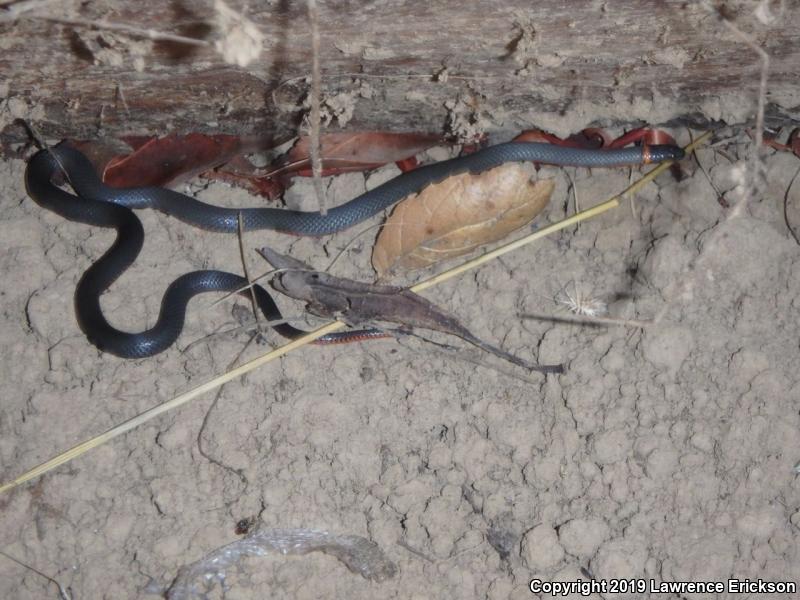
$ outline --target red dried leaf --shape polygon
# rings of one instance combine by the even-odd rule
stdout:
[[[440,136],[429,134],[393,133],[372,131],[355,133],[333,133],[323,135],[321,141],[321,157],[324,176],[344,172],[365,170],[375,168],[387,163],[400,161],[415,155],[441,141]],[[310,153],[310,141],[308,136],[301,137],[287,155],[284,165],[266,174],[267,176],[284,175],[289,174],[307,176],[311,175]]]
[[[240,137],[230,135],[216,135],[212,136],[196,133],[184,135],[172,134],[162,138],[154,138],[142,144],[137,150],[125,157],[118,157],[110,161],[103,172],[103,180],[109,185],[116,187],[145,186],[160,186],[170,182],[182,181],[228,162],[235,156],[246,150]]]

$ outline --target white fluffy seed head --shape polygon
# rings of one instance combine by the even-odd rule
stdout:
[[[586,293],[577,282],[572,282],[572,289],[567,285],[555,296],[555,301],[574,314],[596,317],[605,315],[607,311],[607,304],[599,298],[593,297],[590,293]]]

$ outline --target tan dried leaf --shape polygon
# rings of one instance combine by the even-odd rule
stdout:
[[[554,189],[553,179],[531,181],[529,168],[513,162],[476,175],[460,174],[428,187],[418,194],[410,197],[398,204],[379,235],[373,252],[372,263],[379,276],[427,267],[438,262],[471,252],[479,246],[499,240],[533,220],[547,204]]]

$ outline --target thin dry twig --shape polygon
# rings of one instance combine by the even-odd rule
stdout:
[[[216,330],[197,339],[189,343],[181,352],[185,354],[196,346],[212,338],[219,336],[225,336],[240,332],[253,332],[256,340],[262,332],[256,329],[257,325],[254,323],[241,323],[237,326],[232,327],[225,329],[231,322],[220,325]],[[298,322],[304,322],[307,313],[299,315],[266,321],[261,321],[262,330],[272,326]],[[250,310],[245,313],[250,316]]]
[[[320,104],[321,98],[320,51],[319,17],[316,0],[307,0],[308,14],[312,37],[312,79],[310,103],[311,109],[309,128],[310,146],[310,156],[312,168],[313,184],[319,206],[319,210],[322,215],[327,215],[327,200],[321,177],[322,169],[320,140],[321,118]]]
[[[723,202],[727,203],[724,197],[724,195],[717,187],[714,183],[705,167],[700,160],[699,156],[696,151],[693,156],[694,160],[703,174],[707,180],[709,184],[714,191],[716,195],[718,203],[722,204]],[[690,136],[691,138],[691,131]]]
[[[765,103],[767,89],[768,75],[770,60],[769,54],[755,42],[753,38],[739,29],[733,22],[728,19],[724,18],[722,20],[725,26],[737,37],[758,55],[762,63],[761,67],[759,83],[759,92],[757,101],[756,124],[756,128],[754,137],[755,145],[755,152],[756,158],[761,151],[763,146]]]
[[[397,544],[402,547],[408,551],[412,554],[425,560],[431,563],[435,563],[439,560],[433,558],[419,550],[416,549],[410,545],[406,541],[398,537]]]
[[[756,115],[756,123],[754,135],[754,144],[751,154],[751,176],[750,187],[745,196],[755,197],[762,180],[763,163],[760,158],[763,150],[764,122],[765,107],[770,59],[769,54],[748,34],[744,32],[732,21],[719,12],[718,8],[713,9],[718,12],[725,27],[759,56],[761,63]]]
[[[197,445],[199,453],[209,462],[237,476],[243,486],[237,497],[225,504],[228,507],[240,498],[246,491],[249,485],[249,481],[243,469],[237,469],[226,464],[210,455],[204,447],[203,436],[205,430],[210,420],[210,416],[215,409],[222,395],[224,389],[224,385],[219,387],[213,401],[206,412],[196,437]],[[228,365],[227,370],[233,368],[239,361],[251,344],[257,337],[258,333],[255,333],[246,343]]]
[[[564,172],[565,176],[569,182],[573,197],[574,209],[574,213],[580,213],[580,205],[578,192],[575,181],[570,174],[570,169],[565,167]],[[575,232],[578,232],[580,229],[580,223],[578,223],[575,228]]]
[[[69,586],[65,588],[62,584],[52,577],[33,567],[19,560],[5,552],[0,550],[0,554],[9,560],[29,570],[43,578],[58,588],[60,600],[74,600]]]
[[[634,197],[630,195],[629,200],[629,205],[631,213],[631,217],[634,223],[638,222],[638,214],[636,209],[636,205],[634,201]],[[629,174],[629,184],[633,182],[633,175],[634,171],[631,167],[628,172]]]
[[[576,314],[569,314],[559,315],[532,313],[519,313],[518,317],[522,319],[567,323],[610,326],[622,326],[645,329],[655,323],[651,320],[628,319],[617,317],[580,315]]]
[[[712,253],[725,229],[724,225],[742,214],[749,200],[756,195],[761,182],[761,174],[763,167],[761,156],[763,145],[765,99],[767,88],[769,64],[769,55],[756,43],[752,37],[739,29],[735,24],[720,13],[719,9],[706,2],[707,10],[718,14],[726,28],[756,53],[761,59],[761,67],[756,117],[756,130],[753,136],[754,141],[751,153],[751,176],[748,187],[724,217],[715,227],[700,252],[670,288],[664,303],[653,319],[653,323],[660,323],[676,299],[684,296],[692,290],[698,269]]]
[[[144,38],[156,41],[165,41],[190,45],[207,47],[214,46],[211,42],[204,40],[162,32],[152,29],[145,29],[125,24],[111,22],[104,20],[94,20],[39,14],[27,15],[32,18],[69,25],[76,27],[83,27],[113,31],[119,31],[137,37]]]
[[[250,292],[251,305],[255,321],[256,330],[260,333],[261,329],[261,317],[255,292],[253,285],[253,281],[250,276],[246,258],[243,236],[243,213],[239,211],[237,219],[237,225],[238,243],[243,270],[244,275],[248,282],[248,288]]]
[[[126,115],[130,116],[130,110],[123,91],[122,85],[117,81],[116,88],[116,93],[117,99],[121,102],[126,114]]]

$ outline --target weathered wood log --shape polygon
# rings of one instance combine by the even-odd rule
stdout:
[[[593,123],[746,123],[754,117],[761,59],[725,26],[719,14],[703,3],[678,0],[552,0],[537,2],[526,0],[438,0],[319,1],[324,108],[331,128],[446,132],[464,138],[481,131],[513,131],[536,126],[562,134]],[[265,36],[261,57],[245,68],[226,64],[211,44],[201,47],[145,39],[127,33],[45,21],[42,16],[105,21],[214,41],[218,35],[212,3],[166,3],[159,0],[86,2],[74,13],[58,2],[45,3],[46,8],[23,12],[25,2],[3,3],[6,11],[16,8],[21,13],[14,21],[0,11],[0,94],[5,97],[0,114],[0,136],[6,141],[23,138],[24,132],[12,122],[15,117],[25,117],[44,135],[52,138],[196,131],[256,134],[278,141],[295,134],[304,114],[311,60],[307,8],[304,0],[249,3],[247,16]],[[800,123],[800,94],[796,85],[800,64],[800,9],[796,2],[742,2],[728,2],[725,15],[770,55],[767,120],[778,125]],[[231,1],[232,8],[240,9],[243,2]]]

